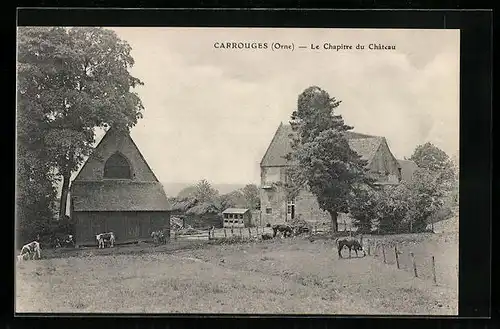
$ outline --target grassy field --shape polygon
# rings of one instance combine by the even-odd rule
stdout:
[[[23,262],[17,265],[16,276],[16,312],[95,312],[200,313],[254,313],[351,314],[457,314],[458,291],[450,285],[433,285],[431,280],[424,278],[414,278],[410,272],[396,269],[394,265],[384,263],[374,257],[338,259],[333,240],[317,240],[312,242],[307,239],[297,238],[235,244],[219,244],[214,241],[187,242],[177,241],[165,246],[155,247],[147,244],[117,247],[103,250],[92,249],[45,251],[44,255],[47,259]]]
[[[413,261],[411,255],[413,253],[418,277],[427,280],[433,281],[433,272],[432,257],[434,257],[434,266],[437,284],[443,286],[458,290],[458,234],[454,233],[444,233],[440,234],[428,234],[400,235],[380,237],[367,237],[368,243],[371,247],[371,255],[383,263],[383,249],[384,247],[386,264],[396,267],[396,250],[398,253],[398,260],[400,268],[414,275]]]

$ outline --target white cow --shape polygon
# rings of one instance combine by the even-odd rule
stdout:
[[[107,233],[101,233],[96,235],[96,239],[98,243],[98,248],[105,248],[105,242],[109,242],[110,243],[110,247],[113,247],[115,242],[115,236],[113,232],[109,232]]]
[[[35,241],[33,241],[23,246],[20,253],[17,257],[18,261],[25,260],[30,258],[34,260],[36,257],[41,258],[41,250],[39,242]]]

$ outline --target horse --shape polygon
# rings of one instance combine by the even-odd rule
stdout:
[[[351,250],[354,250],[356,253],[356,257],[358,257],[358,251],[362,251],[363,253],[363,257],[367,256],[362,246],[362,235],[359,240],[353,237],[348,236],[350,237],[345,237],[337,239],[337,243],[336,241],[338,252],[339,258],[343,258],[341,254],[341,250],[346,246],[349,250],[349,258],[351,258]]]
[[[293,235],[293,230],[291,226],[281,224],[277,224],[277,225],[272,226],[273,232],[273,237],[277,237],[276,236],[278,232],[282,233],[285,238]]]

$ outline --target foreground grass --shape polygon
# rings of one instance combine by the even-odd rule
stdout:
[[[133,254],[120,253],[120,246],[110,255],[98,255],[98,250],[86,251],[76,257],[45,259],[18,264],[16,276],[16,311],[21,312],[94,312],[201,313],[294,313],[321,314],[456,314],[458,297],[455,290],[444,287],[434,287],[431,282],[413,277],[405,271],[399,271],[371,257],[338,260],[332,242],[327,240],[311,242],[297,239],[229,245],[205,245],[201,248],[173,250],[153,253]]]

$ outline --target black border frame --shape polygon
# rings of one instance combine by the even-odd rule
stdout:
[[[459,317],[491,317],[491,305],[488,300],[491,296],[491,234],[492,126],[492,10],[413,10],[409,9],[395,10],[372,10],[258,9],[249,10],[227,9],[132,9],[124,10],[87,8],[83,9],[64,8],[60,9],[17,9],[17,25],[118,26],[168,26],[227,27],[311,27],[334,28],[448,28],[461,30],[460,45],[460,233]],[[216,315],[188,314],[176,316],[151,316],[155,318],[167,318],[172,319],[186,316],[205,319],[216,317],[230,318],[234,317],[255,318],[247,315]],[[340,317],[319,315],[290,318],[290,325],[295,327],[304,320],[330,319]],[[107,323],[114,317],[118,316],[114,324],[131,324],[121,316],[137,317],[138,314],[110,315],[100,319]],[[365,316],[372,327],[376,318],[388,318],[398,321],[393,317]],[[281,318],[287,315],[263,316],[267,318]],[[36,319],[25,318],[27,324]],[[21,319],[22,315],[16,315],[16,322]],[[7,313],[13,315],[13,306]],[[421,319],[426,317],[400,317]],[[58,314],[64,316],[76,317],[69,314]],[[72,318],[67,325],[74,325]],[[54,320],[45,318],[50,323]]]

